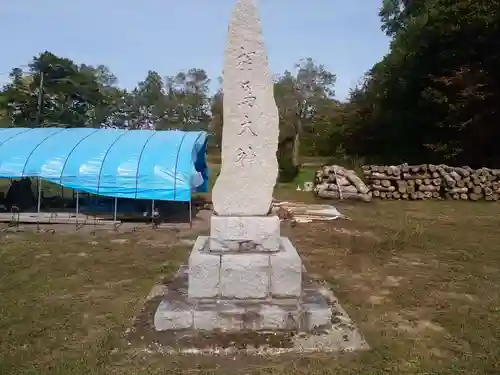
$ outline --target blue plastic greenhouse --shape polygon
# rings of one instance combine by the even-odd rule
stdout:
[[[144,199],[163,201],[190,201],[192,192],[206,192],[208,188],[208,170],[205,158],[207,132],[132,130],[80,128],[9,128],[0,130],[0,178],[37,177],[82,192],[118,198]]]

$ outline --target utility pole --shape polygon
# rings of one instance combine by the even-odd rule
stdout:
[[[43,96],[43,95],[44,74],[43,69],[40,69],[40,81],[38,97],[37,119],[37,126],[41,128],[41,116],[42,112]]]

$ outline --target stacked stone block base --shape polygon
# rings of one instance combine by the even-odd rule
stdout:
[[[325,298],[317,290],[316,286],[304,277],[302,263],[300,257],[288,238],[279,237],[278,251],[264,251],[237,253],[230,251],[215,251],[211,250],[212,238],[200,236],[197,240],[190,255],[188,267],[182,267],[173,283],[176,287],[167,291],[154,316],[154,326],[157,331],[192,329],[207,331],[219,330],[224,331],[264,331],[275,330],[312,331],[331,326],[332,309]]]
[[[313,332],[318,330],[327,329],[331,326],[332,314],[332,307],[311,281],[303,280],[302,296],[298,299],[290,298],[278,298],[265,300],[207,299],[191,299],[187,297],[188,279],[188,267],[183,267],[179,272],[175,281],[176,288],[167,290],[154,315],[154,326],[157,331],[184,330],[221,331],[225,332],[246,331],[265,331],[282,330],[302,332]]]
[[[189,259],[189,281],[188,294],[189,298],[248,299],[287,298],[299,298],[301,291],[302,265],[300,257],[288,238],[280,238],[280,251],[276,252],[216,253],[209,251],[205,248],[209,240],[205,237],[198,237]]]

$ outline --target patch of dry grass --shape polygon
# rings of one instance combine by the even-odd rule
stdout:
[[[386,370],[392,374],[414,373],[423,374],[495,374],[500,372],[500,285],[497,281],[500,268],[500,254],[498,250],[500,215],[496,205],[455,202],[376,202],[372,205],[355,205],[340,208],[354,221],[342,223],[343,231],[338,231],[340,225],[320,224],[291,231],[291,236],[301,251],[309,271],[318,278],[332,285],[341,302],[365,335],[373,350],[351,362],[339,361],[348,368],[352,368],[359,360],[362,364],[358,370],[346,373],[376,374]]]
[[[106,233],[99,236],[35,234],[9,234],[2,238],[0,248],[0,374],[19,373],[94,373],[107,365],[120,345],[120,337],[129,325],[141,302],[149,291],[155,278],[174,272],[189,249],[171,245],[176,242],[175,234],[162,232],[161,238],[154,238],[159,235],[139,233],[109,237]],[[163,246],[157,246],[160,240]]]
[[[276,374],[500,374],[500,253],[498,249],[500,216],[498,205],[463,202],[374,202],[370,204],[343,205],[339,208],[353,220],[321,224],[302,224],[284,228],[301,253],[311,275],[319,281],[331,285],[340,301],[364,334],[372,348],[369,352],[338,355],[287,356],[263,359],[248,357],[163,357],[128,346],[123,334],[132,322],[155,281],[174,272],[188,258],[189,244],[182,245],[175,233],[165,232],[89,236],[62,234],[9,234],[0,244],[0,374]]]

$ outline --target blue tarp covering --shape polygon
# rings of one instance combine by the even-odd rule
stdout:
[[[38,177],[77,190],[112,197],[140,199],[179,201],[190,201],[192,191],[207,192],[208,171],[205,158],[207,133],[202,132],[131,130],[78,128],[8,128],[0,130],[0,178]]]

